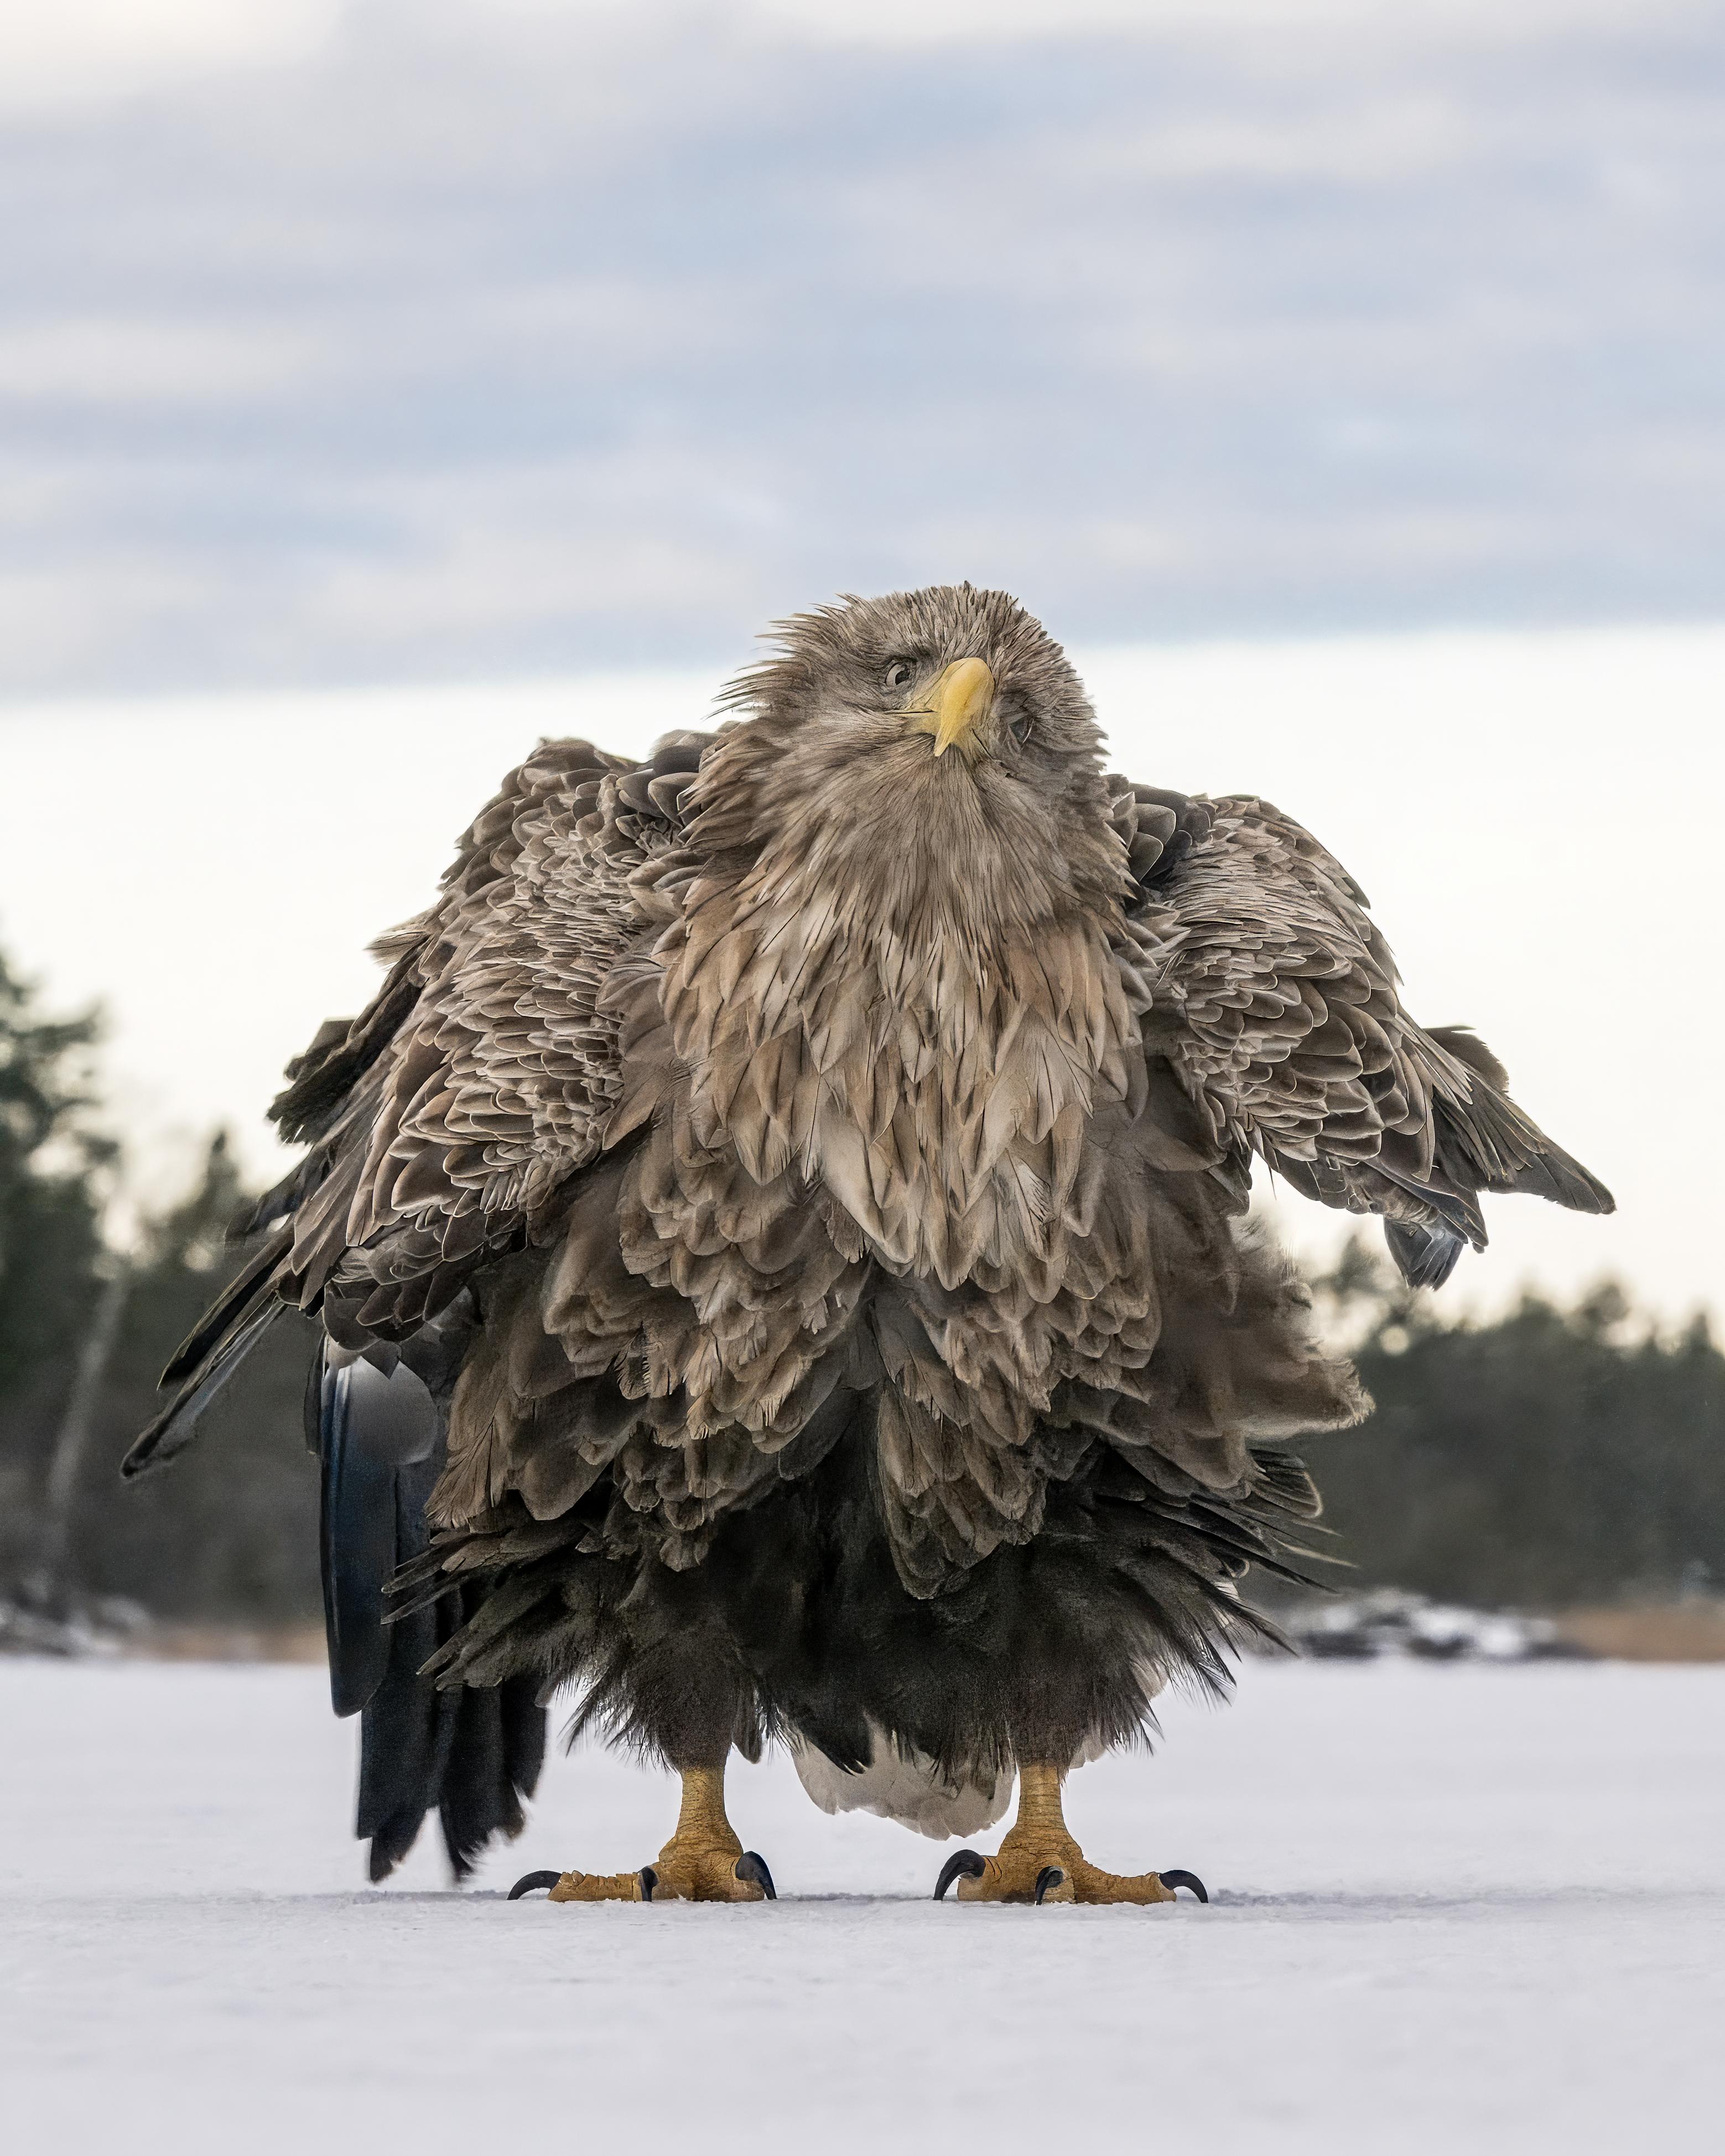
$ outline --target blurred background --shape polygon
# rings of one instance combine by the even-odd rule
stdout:
[[[309,1333],[285,1333],[172,1476],[122,1492],[115,1463],[153,1406],[153,1375],[234,1256],[220,1239],[243,1194],[280,1171],[262,1115],[287,1056],[371,993],[370,937],[424,904],[457,831],[540,733],[580,731],[619,751],[695,723],[768,622],[834,593],[967,578],[1014,589],[1074,652],[1124,771],[1153,783],[1265,793],[1317,830],[1371,892],[1424,1017],[1478,1024],[1532,1112],[1617,1191],[1608,1223],[1497,1205],[1492,1251],[1415,1306],[1391,1288],[1375,1242],[1264,1198],[1381,1404],[1364,1430],[1312,1449],[1350,1579],[1489,1608],[1651,1614],[1717,1647],[1725,1536],[1717,1230],[1715,791],[1725,682],[1725,23],[1696,0],[761,0],[737,6],[560,0],[0,0],[0,1638],[152,1621],[187,1640],[291,1639],[316,1613],[314,1471],[297,1435]]]

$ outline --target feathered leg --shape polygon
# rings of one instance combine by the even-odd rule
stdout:
[[[956,1878],[959,1900],[1039,1903],[1047,1902],[1146,1903],[1173,1902],[1177,1886],[1187,1886],[1201,1902],[1209,1900],[1205,1889],[1193,1874],[1182,1871],[1121,1876],[1091,1866],[1064,1823],[1060,1768],[1050,1763],[1026,1763],[1019,1767],[1019,1805],[1014,1825],[1004,1838],[997,1856],[985,1858],[968,1849],[954,1854],[942,1869],[934,1898],[942,1899]]]
[[[530,1874],[511,1890],[511,1900],[545,1886],[552,1902],[643,1901],[681,1899],[751,1902],[777,1898],[769,1871],[759,1856],[744,1850],[726,1814],[723,1791],[725,1762],[714,1768],[697,1768],[683,1771],[681,1802],[676,1830],[653,1862],[635,1872],[593,1876],[578,1871]]]

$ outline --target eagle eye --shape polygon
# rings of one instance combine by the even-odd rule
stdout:
[[[1005,717],[1005,727],[1015,747],[1021,750],[1026,746],[1034,729],[1034,721],[1030,712],[1020,708],[1011,711]]]
[[[886,665],[883,677],[884,685],[887,690],[896,691],[909,686],[913,670],[910,660],[903,657],[895,657]]]

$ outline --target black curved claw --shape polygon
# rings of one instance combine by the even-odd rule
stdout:
[[[774,1885],[768,1868],[763,1858],[754,1851],[746,1851],[738,1859],[733,1869],[733,1875],[738,1881],[758,1884],[763,1890],[768,1901],[775,1901],[777,1897]]]
[[[1043,1902],[1045,1894],[1061,1884],[1066,1876],[1060,1866],[1050,1866],[1045,1867],[1039,1872],[1035,1884],[1034,1898],[1035,1905],[1039,1906]]]
[[[956,1852],[945,1861],[939,1874],[933,1897],[937,1901],[943,1900],[949,1887],[956,1878],[961,1876],[975,1878],[983,1876],[986,1868],[984,1859],[976,1851],[966,1849]]]
[[[1161,1871],[1158,1875],[1162,1881],[1171,1892],[1181,1887],[1189,1889],[1200,1903],[1207,1904],[1209,1897],[1203,1883],[1193,1872],[1183,1870]]]
[[[658,1881],[658,1876],[651,1866],[641,1867],[639,1876],[642,1891],[642,1899],[644,1902],[650,1902]]]
[[[531,1892],[552,1887],[557,1884],[562,1875],[553,1871],[536,1871],[521,1877],[510,1890],[506,1898],[511,1902]]]

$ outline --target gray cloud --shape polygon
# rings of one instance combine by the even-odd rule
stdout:
[[[353,8],[333,42],[300,65],[164,87],[105,107],[33,108],[0,118],[8,255],[0,318],[0,691],[486,674],[732,654],[767,617],[834,590],[967,575],[1016,587],[1065,634],[1087,639],[1362,625],[1717,614],[1725,580],[1725,32],[1707,10],[1530,13],[1513,37],[1465,8],[1466,34],[1381,37],[1348,11],[1283,30],[1246,11],[1225,36],[1174,8],[1155,28],[903,48],[818,41],[716,14],[520,13],[420,0]]]

